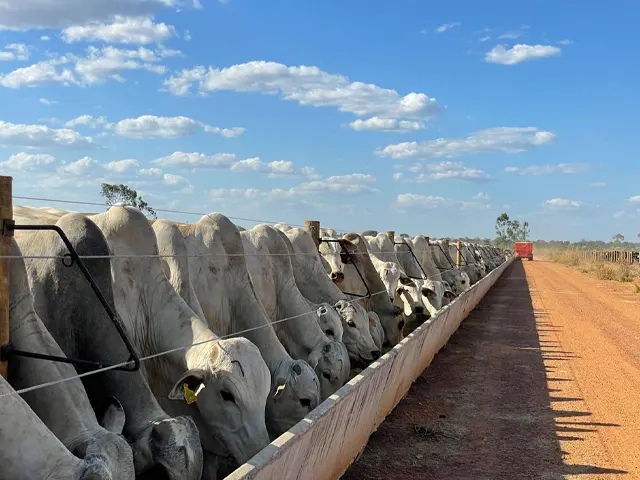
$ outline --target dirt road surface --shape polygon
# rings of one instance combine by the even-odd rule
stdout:
[[[362,455],[344,476],[343,480],[386,479],[600,479],[640,479],[640,298],[633,285],[602,281],[560,265],[544,261],[524,262],[515,261],[411,388],[407,396],[372,436]]]

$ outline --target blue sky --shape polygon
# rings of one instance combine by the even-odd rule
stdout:
[[[493,236],[495,218],[502,212],[530,222],[533,239],[608,239],[618,231],[631,240],[640,232],[640,189],[634,137],[640,105],[637,21],[640,7],[632,2],[538,2],[533,6],[504,1],[392,2],[356,0],[348,2],[263,2],[247,0],[10,0],[0,4],[0,172],[14,176],[14,195],[100,202],[100,182],[126,183],[140,191],[151,206],[297,224],[311,218],[343,231],[373,229],[439,236]],[[195,222],[196,216],[168,214],[161,217]],[[236,222],[250,228],[253,222]]]

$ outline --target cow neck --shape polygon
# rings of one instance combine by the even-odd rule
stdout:
[[[231,309],[234,327],[234,331],[238,331],[252,328],[261,327],[256,330],[247,332],[242,335],[257,346],[269,368],[272,372],[276,370],[282,362],[292,360],[277,336],[273,325],[269,325],[269,318],[259,301],[250,279],[246,266],[243,262],[231,266],[229,279],[236,279],[233,284],[229,285]]]
[[[79,378],[59,384],[21,394],[22,396],[55,435],[68,447],[71,442],[91,441],[93,435],[102,430],[98,423],[83,386]],[[10,336],[13,347],[20,350],[64,357],[64,354],[35,312],[23,259],[11,259],[10,264]],[[51,362],[23,357],[15,357],[10,361],[9,378],[13,386],[17,390],[43,383],[76,376],[76,372],[73,366],[57,362]],[[14,240],[12,244],[12,256],[22,256],[21,252]],[[55,405],[55,410],[49,407]]]
[[[301,293],[309,300],[317,304],[326,302],[333,305],[341,300],[347,300],[347,297],[342,292],[330,279],[321,263],[320,256],[310,236],[305,232],[301,233],[297,232],[295,238],[291,243],[295,253],[300,253],[301,255],[293,256],[291,261],[296,283]]]
[[[265,295],[264,302],[268,304],[267,311],[272,321],[277,321],[284,318],[293,318],[290,320],[274,324],[274,328],[283,345],[294,358],[301,359],[307,359],[309,355],[317,345],[326,339],[319,326],[313,313],[309,311],[309,306],[297,287],[293,275],[288,256],[267,256],[259,257],[265,262],[271,262],[269,270],[273,287],[273,291]]]
[[[249,329],[256,329],[241,334],[258,347],[270,371],[274,373],[282,362],[291,359],[277,337],[262,306],[258,301],[249,277],[244,257],[240,256],[230,257],[209,223],[205,221],[191,226],[187,231],[183,230],[189,252],[204,255],[200,257],[190,257],[189,268],[191,282],[208,323],[214,331],[220,335],[229,335]]]
[[[128,358],[128,351],[102,306],[78,269],[64,267],[62,263],[54,258],[26,260],[35,308],[46,327],[67,356],[74,356],[88,360],[117,363]],[[110,394],[119,399],[126,413],[125,432],[137,431],[152,421],[167,417],[155,398],[141,372],[134,373],[109,370],[98,376],[85,377],[84,382],[90,397],[94,401],[93,392],[99,393],[101,402]],[[86,261],[86,265],[103,295],[114,306],[110,260]],[[42,253],[42,247],[51,244],[52,232],[40,232],[19,240],[24,255]],[[109,255],[107,244],[93,238],[91,242],[76,242],[70,237],[79,255]],[[46,251],[47,255],[58,256],[67,251],[62,242],[58,242]],[[70,302],[60,300],[65,292],[73,291],[76,297]],[[84,296],[88,302],[74,301]],[[92,247],[83,249],[88,244]]]
[[[75,478],[83,462],[72,454],[50,430],[36,414],[3,377],[0,376],[0,395],[2,395],[2,410],[11,414],[2,415],[3,431],[10,432],[11,436],[3,436],[2,448],[0,452],[0,463],[3,469],[3,475],[7,478]],[[38,452],[30,455],[29,452]]]

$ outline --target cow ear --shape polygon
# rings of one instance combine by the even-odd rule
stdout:
[[[400,279],[399,280],[402,285],[415,287],[416,286],[414,282],[410,278],[406,277],[400,277]]]
[[[375,312],[367,312],[368,314],[369,325],[374,326],[376,326],[377,322],[375,316],[371,314]]]
[[[450,290],[446,290],[444,293],[444,296],[448,298],[455,298],[456,296],[454,292]]]
[[[169,393],[168,398],[171,400],[183,400],[189,403],[193,403],[200,392],[204,387],[205,373],[202,369],[191,369],[184,373],[176,383]]]
[[[125,412],[120,402],[114,397],[110,397],[110,404],[106,410],[100,423],[106,430],[119,435],[122,433],[125,422]]]

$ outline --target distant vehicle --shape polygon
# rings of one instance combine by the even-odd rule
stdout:
[[[533,242],[515,242],[514,249],[519,258],[526,258],[530,261],[533,261]]]

